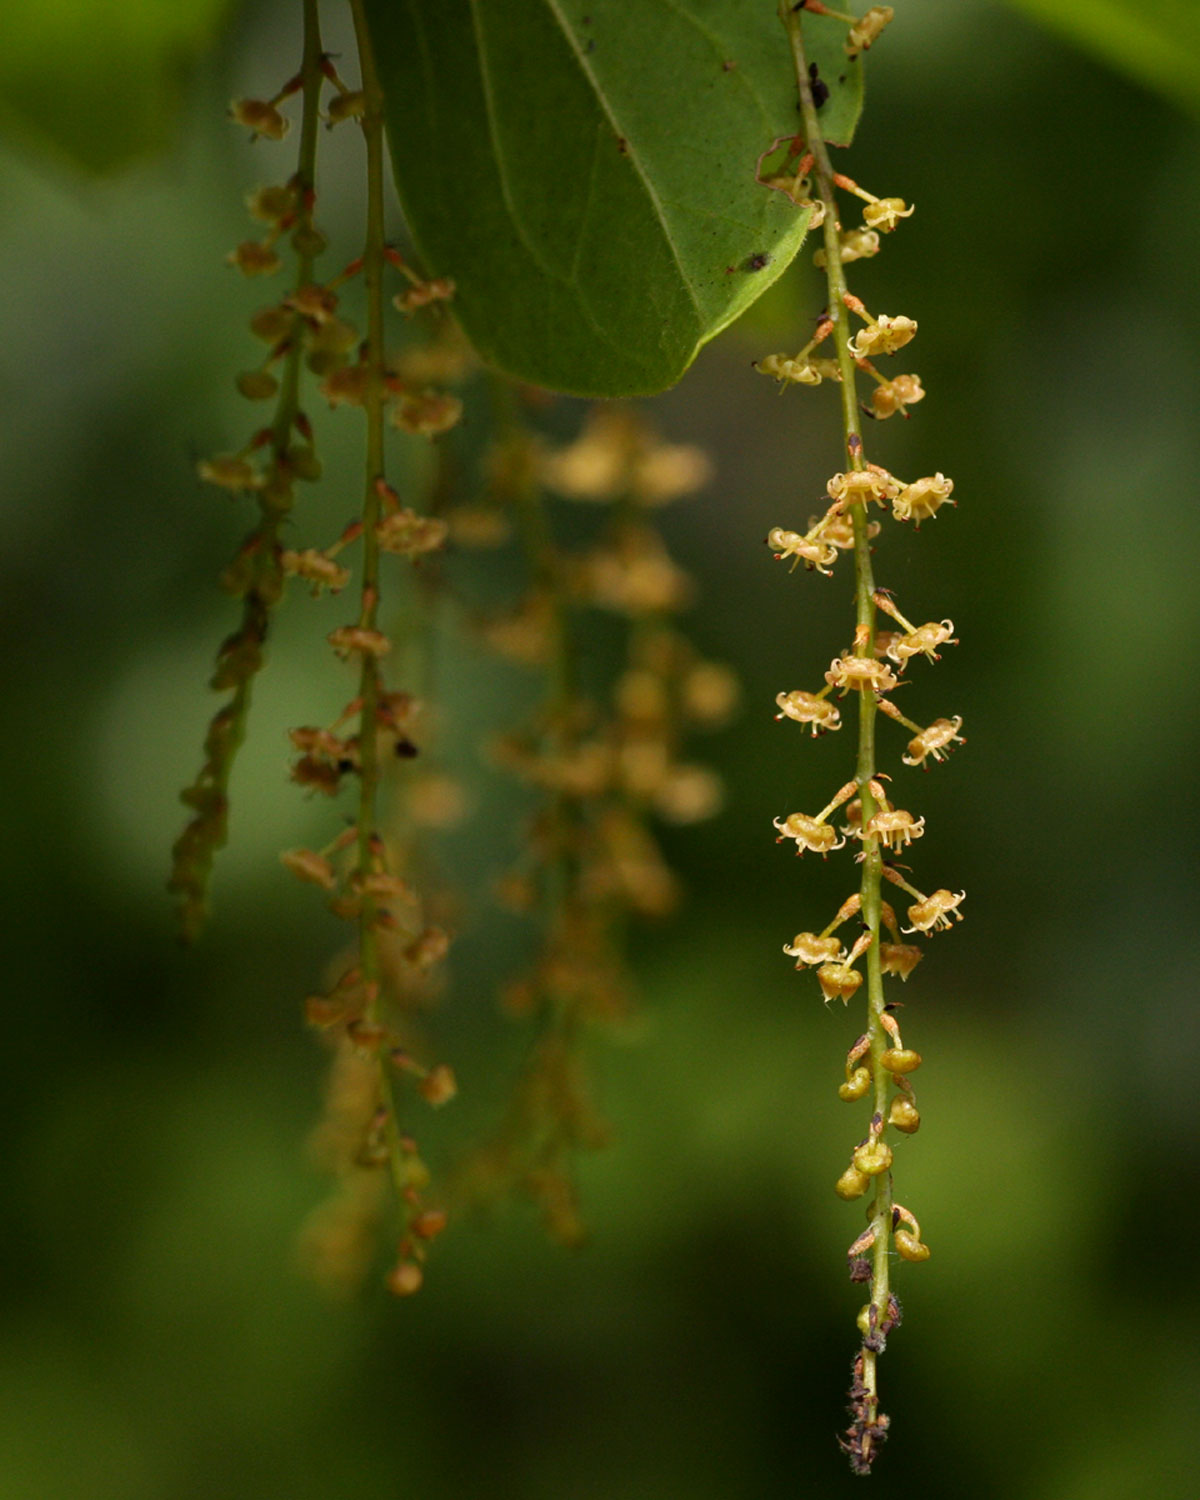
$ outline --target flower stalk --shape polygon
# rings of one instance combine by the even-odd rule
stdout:
[[[854,1361],[850,1395],[852,1422],[842,1443],[855,1473],[868,1474],[890,1425],[879,1404],[878,1360],[901,1312],[891,1286],[892,1255],[917,1263],[930,1255],[914,1216],[894,1199],[890,1130],[912,1135],[921,1123],[909,1077],[922,1059],[902,1042],[894,1008],[885,997],[884,974],[908,978],[922,951],[902,941],[895,913],[882,896],[885,880],[916,897],[903,932],[927,934],[950,927],[963,896],[941,889],[926,897],[902,877],[889,858],[923,834],[925,820],[893,805],[877,762],[876,733],[880,711],[915,733],[904,763],[927,767],[960,739],[961,719],[935,721],[927,730],[903,715],[888,698],[915,657],[938,661],[938,646],[955,643],[951,620],[914,625],[875,580],[870,541],[881,528],[868,518],[871,504],[916,527],[948,501],[952,485],[942,474],[906,484],[866,457],[859,412],[884,420],[924,397],[917,376],[883,377],[871,361],[907,345],[918,326],[910,317],[871,314],[847,286],[845,263],[878,253],[880,233],[890,233],[913,212],[901,199],[877,197],[834,169],[821,128],[819,83],[808,60],[800,12],[807,9],[849,25],[845,51],[852,57],[872,43],[891,18],[890,7],[873,7],[860,21],[817,4],[779,0],[778,13],[789,41],[804,129],[789,151],[789,193],[823,230],[824,245],[815,260],[825,271],[828,299],[814,337],[797,356],[771,355],[759,362],[759,370],[786,384],[839,384],[846,470],[828,481],[829,508],[803,534],[775,527],[768,540],[776,556],[828,575],[841,549],[852,550],[856,577],[853,646],[832,662],[820,693],[780,693],[778,716],[810,726],[812,737],[841,727],[841,716],[827,696],[834,690],[857,699],[855,776],[814,819],[796,812],[774,822],[781,836],[824,855],[851,838],[859,842],[860,885],[821,934],[801,933],[784,949],[800,968],[814,966],[824,998],[848,1001],[865,988],[867,1025],[848,1054],[839,1096],[846,1102],[869,1101],[868,1129],[835,1187],[844,1200],[868,1199],[867,1227],[849,1248],[851,1280],[869,1284],[869,1299],[857,1319],[863,1341]],[[863,227],[846,230],[839,219],[838,190],[863,203]],[[855,917],[862,929],[846,949],[835,931]],[[840,843],[828,818],[843,805],[848,822]],[[858,373],[874,384],[870,406],[859,407]],[[812,351],[829,340],[834,358],[815,358]],[[880,611],[902,629],[877,630]]]

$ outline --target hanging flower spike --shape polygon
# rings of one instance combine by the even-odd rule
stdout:
[[[959,920],[963,895],[941,889],[926,897],[888,860],[908,849],[925,832],[925,819],[892,804],[875,756],[878,725],[888,716],[911,732],[907,765],[944,758],[962,721],[940,719],[926,728],[909,720],[888,696],[915,655],[937,662],[943,645],[956,644],[951,620],[911,623],[874,581],[871,543],[884,525],[867,517],[873,503],[895,520],[921,522],[950,501],[951,483],[941,474],[907,484],[866,457],[859,414],[884,420],[924,400],[924,388],[915,373],[885,378],[870,360],[905,348],[917,332],[916,320],[904,315],[872,314],[847,288],[845,266],[880,249],[881,238],[914,212],[902,198],[878,198],[833,169],[823,132],[800,12],[807,11],[845,23],[850,56],[867,50],[891,19],[891,7],[874,5],[859,19],[815,0],[779,0],[779,14],[790,43],[804,131],[788,155],[823,208],[824,246],[813,259],[825,271],[828,296],[818,329],[828,341],[842,380],[841,406],[846,467],[827,483],[829,507],[803,534],[779,532],[780,549],[817,544],[851,553],[855,577],[854,635],[851,646],[831,662],[821,694],[778,694],[779,715],[809,724],[814,735],[824,728],[829,694],[854,695],[858,735],[855,777],[815,819],[798,813],[774,823],[781,837],[795,837],[801,848],[834,847],[825,825],[834,804],[844,804],[845,836],[856,840],[861,889],[822,933],[802,932],[784,949],[799,968],[814,967],[824,999],[866,997],[866,1029],[847,1055],[840,1099],[869,1102],[868,1130],[836,1184],[837,1195],[849,1202],[867,1197],[867,1227],[849,1249],[851,1280],[869,1284],[870,1298],[857,1314],[861,1345],[855,1357],[850,1394],[852,1422],[841,1442],[855,1474],[869,1473],[891,1424],[879,1405],[878,1358],[902,1314],[890,1282],[896,1258],[917,1263],[929,1255],[913,1215],[892,1200],[893,1141],[913,1134],[921,1123],[909,1077],[922,1061],[919,1053],[903,1044],[895,1006],[884,998],[884,975],[907,979],[924,954],[921,946],[904,943],[893,907],[881,898],[884,879],[909,893],[907,933],[939,931]],[[839,225],[838,190],[863,202],[863,228],[846,231]],[[816,384],[817,369],[789,369],[780,355],[766,369],[777,378],[803,373],[798,383]],[[836,929],[854,914],[863,930],[848,951],[837,947]],[[857,386],[860,373],[874,383],[869,403],[860,407]],[[880,629],[879,613],[891,615],[899,628]],[[810,360],[811,344],[796,357],[796,366]]]

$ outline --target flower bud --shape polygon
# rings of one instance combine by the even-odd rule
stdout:
[[[249,400],[266,400],[275,396],[278,390],[278,382],[275,376],[266,370],[260,369],[243,372],[237,376],[236,385],[241,395]]]
[[[858,1067],[853,1071],[848,1080],[839,1087],[838,1092],[839,1098],[846,1102],[854,1102],[863,1097],[870,1087],[871,1075],[866,1067]]]
[[[417,1085],[418,1090],[428,1103],[436,1107],[443,1105],[455,1097],[457,1090],[457,1085],[453,1071],[447,1065],[439,1064],[430,1070],[428,1074]]]
[[[907,1261],[914,1262],[920,1262],[928,1259],[931,1253],[929,1247],[909,1230],[904,1228],[894,1230],[893,1239],[894,1246],[901,1257]]]
[[[914,1134],[920,1127],[920,1113],[913,1101],[906,1096],[902,1095],[893,1099],[889,1110],[888,1123],[903,1133]]]
[[[282,140],[290,127],[290,121],[273,105],[268,101],[252,99],[233,100],[230,106],[230,114],[234,121],[255,133],[275,141]]]
[[[886,5],[872,5],[862,16],[852,24],[844,44],[846,55],[852,59],[857,57],[860,52],[869,49],[893,18],[894,14],[893,7]]]
[[[922,1061],[921,1055],[914,1050],[905,1048],[889,1048],[883,1052],[880,1058],[881,1065],[890,1072],[897,1074],[907,1074],[916,1070],[920,1065]]]
[[[259,487],[260,477],[254,467],[248,460],[230,455],[217,455],[210,459],[200,461],[197,466],[198,475],[204,482],[232,490],[249,489]]]
[[[280,858],[285,867],[302,880],[316,884],[326,889],[333,889],[336,883],[334,871],[328,860],[314,851],[302,848],[283,851]]]
[[[892,1150],[885,1141],[876,1140],[866,1142],[858,1147],[853,1154],[853,1164],[859,1171],[867,1176],[873,1176],[881,1174],[890,1168],[893,1158]]]
[[[361,90],[352,90],[335,96],[330,102],[327,109],[328,122],[331,127],[348,119],[361,118],[365,110],[365,96]]]
[[[295,190],[286,184],[261,187],[247,197],[246,201],[249,212],[254,217],[268,223],[278,223],[294,211],[296,204]]]
[[[863,976],[860,971],[854,968],[830,964],[826,964],[817,970],[817,976],[824,998],[827,1002],[840,997],[845,1005],[861,985]]]
[[[419,1265],[411,1261],[402,1261],[391,1270],[386,1279],[386,1287],[396,1296],[410,1296],[419,1290],[423,1281],[423,1274]]]
[[[905,981],[909,975],[923,956],[923,950],[915,946],[895,943],[883,943],[880,947],[881,969],[882,974],[897,974]]]
[[[835,1192],[843,1199],[849,1201],[861,1197],[866,1190],[869,1182],[868,1176],[853,1164],[840,1176],[835,1185]]]
[[[434,1238],[445,1229],[447,1222],[447,1214],[442,1210],[426,1210],[410,1221],[409,1228],[414,1235],[421,1239],[430,1240]]]
[[[234,265],[247,277],[272,274],[280,269],[282,263],[280,258],[269,244],[251,240],[240,243],[226,258],[228,263]]]
[[[291,310],[280,305],[272,305],[255,313],[249,323],[250,332],[257,338],[268,344],[276,344],[291,332],[294,320]]]
[[[297,254],[310,259],[314,259],[323,253],[327,245],[326,237],[309,222],[301,222],[291,235],[291,244]]]

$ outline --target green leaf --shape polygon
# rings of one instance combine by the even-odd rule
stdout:
[[[1102,58],[1111,65],[1193,111],[1200,107],[1200,0],[1011,0],[1019,9]]]
[[[430,272],[455,278],[457,314],[482,357],[510,375],[551,389],[600,397],[653,393],[677,382],[702,345],[734,319],[782,272],[803,241],[809,212],[756,180],[756,162],[777,138],[793,136],[799,125],[789,45],[769,0],[398,0],[366,0],[386,103],[394,173],[411,232]],[[804,25],[821,78],[832,92],[821,114],[830,140],[849,142],[861,105],[861,72],[843,54],[844,24],[809,16]]]
[[[214,37],[230,0],[0,0],[4,18],[0,33],[0,131],[38,149],[46,149],[92,171],[108,170],[164,142],[180,97],[179,76],[186,63]],[[278,72],[285,77],[290,62],[284,61]]]

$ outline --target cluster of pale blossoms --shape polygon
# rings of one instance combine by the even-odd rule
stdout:
[[[820,126],[820,81],[807,56],[798,10],[834,17],[850,26],[845,49],[851,57],[872,44],[891,18],[891,7],[875,5],[858,21],[813,0],[779,9],[792,45],[805,136],[777,142],[759,161],[759,181],[809,210],[809,227],[823,227],[824,246],[815,259],[825,272],[829,298],[809,342],[796,353],[771,353],[756,365],[783,388],[840,383],[846,459],[805,525],[775,526],[766,540],[777,559],[829,576],[844,552],[854,559],[855,621],[852,643],[831,661],[820,687],[779,692],[776,719],[798,722],[813,738],[841,728],[844,700],[855,700],[858,741],[854,773],[817,813],[791,812],[774,820],[778,841],[792,840],[799,855],[854,848],[861,880],[822,930],[798,932],[783,950],[799,969],[814,969],[824,1002],[866,995],[866,1024],[847,1054],[839,1098],[870,1105],[867,1127],[835,1185],[843,1200],[867,1199],[867,1226],[848,1249],[851,1281],[869,1284],[869,1299],[857,1316],[862,1343],[855,1355],[850,1392],[851,1424],[841,1442],[855,1473],[867,1474],[887,1434],[889,1419],[879,1406],[877,1360],[902,1313],[890,1281],[890,1255],[917,1263],[930,1257],[917,1220],[892,1194],[893,1141],[918,1130],[921,1120],[911,1079],[923,1058],[902,1039],[896,1001],[888,998],[888,979],[906,981],[923,956],[923,940],[960,922],[965,892],[940,887],[927,894],[909,882],[903,858],[925,831],[925,818],[894,802],[889,776],[877,768],[876,728],[886,716],[910,731],[903,764],[927,770],[963,740],[959,716],[919,724],[906,717],[892,697],[920,658],[936,664],[944,647],[957,644],[951,619],[914,622],[902,613],[890,591],[876,586],[871,545],[889,520],[918,528],[954,502],[952,481],[941,472],[907,480],[866,458],[859,415],[878,421],[908,416],[926,394],[916,373],[886,374],[875,364],[905,349],[917,333],[917,321],[904,314],[873,313],[847,288],[845,266],[878,254],[882,241],[915,211],[900,198],[876,196],[833,168]],[[860,224],[842,226],[839,192],[862,203]],[[908,897],[899,913],[883,895],[889,885]],[[869,397],[860,404],[859,378],[868,381]]]

